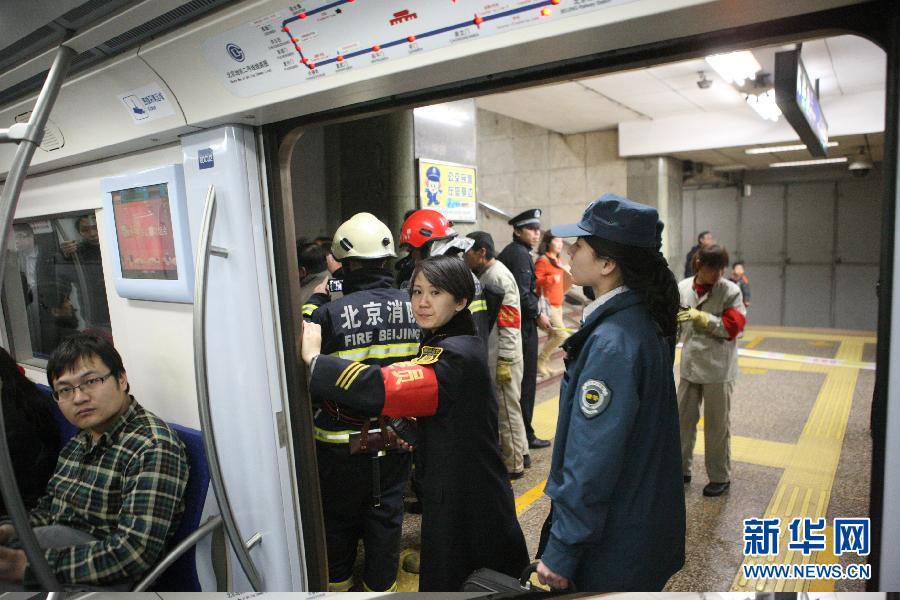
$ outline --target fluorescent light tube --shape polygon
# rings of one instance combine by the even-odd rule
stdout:
[[[768,167],[776,168],[783,167],[804,166],[808,166],[825,164],[846,163],[849,159],[846,157],[838,157],[834,158],[818,159],[808,160],[790,161],[771,163]]]
[[[724,79],[730,83],[734,83],[740,86],[748,79],[754,79],[757,72],[761,71],[761,66],[750,51],[741,51],[736,52],[707,56],[704,60]]]
[[[774,89],[771,89],[764,93],[757,95],[750,95],[746,96],[746,103],[758,113],[762,118],[776,122],[782,113],[776,102]]]
[[[745,149],[745,153],[752,155],[759,154],[783,152],[803,150],[807,149],[806,144],[794,144],[792,145],[788,145],[765,147]],[[828,147],[835,147],[840,144],[836,141],[830,141],[825,145]]]

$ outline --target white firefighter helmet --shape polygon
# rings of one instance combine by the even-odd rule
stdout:
[[[390,229],[382,222],[372,214],[365,212],[360,212],[341,224],[335,233],[332,244],[332,252],[339,261],[347,258],[374,259],[390,257],[395,257],[394,243]]]

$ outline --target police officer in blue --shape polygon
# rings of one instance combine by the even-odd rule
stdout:
[[[353,585],[353,569],[359,541],[363,541],[365,553],[362,588],[367,591],[395,591],[403,515],[403,495],[411,464],[410,453],[402,448],[382,447],[389,438],[382,419],[373,419],[337,406],[314,395],[314,424],[325,527],[329,574],[329,591],[349,591]],[[387,269],[386,261],[395,255],[393,238],[387,226],[370,213],[358,213],[338,227],[331,249],[344,268],[342,296],[323,303],[310,314],[309,320],[322,327],[322,353],[367,365],[385,366],[414,358],[418,354],[420,330],[414,319],[408,292],[395,289],[393,273]]]
[[[541,209],[529,209],[507,221],[513,228],[513,241],[504,248],[497,257],[510,271],[515,278],[519,288],[523,358],[523,375],[520,400],[528,444],[530,449],[550,447],[550,442],[536,437],[531,423],[535,404],[538,351],[538,326],[546,330],[551,327],[548,316],[540,313],[538,296],[536,289],[536,279],[531,251],[539,243],[541,235],[540,227]],[[531,461],[526,459],[527,465]]]
[[[564,589],[573,584],[580,592],[662,590],[668,579],[683,566],[685,557],[685,507],[680,458],[679,424],[670,340],[677,332],[678,286],[660,250],[661,223],[654,208],[608,193],[587,207],[579,224],[552,228],[553,236],[578,238],[570,250],[572,275],[577,285],[592,286],[596,299],[585,308],[582,326],[563,346],[566,351],[566,373],[561,386],[559,416],[549,477],[545,490],[552,500],[551,513],[540,536],[538,577],[553,588]]]

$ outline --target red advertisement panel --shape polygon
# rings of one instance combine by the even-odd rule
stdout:
[[[177,279],[177,265],[168,196],[166,185],[154,185],[112,193],[120,260],[123,277],[141,279],[162,279],[173,280]]]

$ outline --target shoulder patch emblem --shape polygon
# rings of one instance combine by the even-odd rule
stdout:
[[[420,351],[420,353],[416,358],[412,359],[412,362],[419,365],[428,365],[435,364],[443,351],[443,348],[427,346],[423,346]]]
[[[584,416],[589,419],[595,417],[603,412],[608,408],[611,398],[611,392],[604,382],[592,379],[585,382],[582,386],[581,392],[580,407]]]

